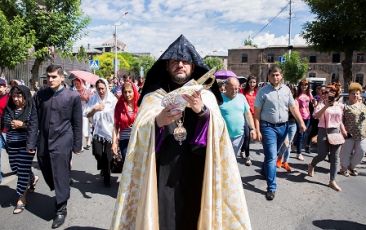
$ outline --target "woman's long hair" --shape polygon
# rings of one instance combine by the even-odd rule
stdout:
[[[302,93],[301,85],[305,84],[309,85],[308,86],[305,93],[307,95],[310,97],[311,95],[309,82],[305,79],[301,80],[298,84],[297,89],[297,96],[300,96]]]
[[[122,86],[122,95],[118,100],[115,108],[115,112],[114,114],[115,118],[116,126],[120,127],[120,129],[125,129],[131,127],[131,126],[134,122],[138,111],[138,106],[139,94],[137,88],[134,83],[130,82],[132,81],[126,81]],[[123,93],[126,88],[131,87],[133,91],[134,96],[133,99],[133,113],[131,116],[128,112],[127,106],[128,107],[127,101]]]
[[[249,93],[250,89],[250,86],[249,81],[252,80],[256,80],[256,85],[254,89],[254,92],[257,92],[258,88],[258,82],[255,76],[251,75],[250,75],[247,80],[245,84],[245,86],[243,92],[244,94]]]

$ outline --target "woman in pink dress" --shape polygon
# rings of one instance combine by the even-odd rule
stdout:
[[[304,79],[299,82],[297,91],[297,95],[296,100],[298,104],[300,113],[305,124],[307,129],[309,128],[311,116],[310,109],[310,104],[313,100],[313,96],[311,95],[308,81]],[[301,154],[303,145],[304,145],[305,133],[298,132],[300,131],[299,127],[297,127],[297,132],[295,142],[297,149],[297,159],[303,161],[304,159],[303,155]]]

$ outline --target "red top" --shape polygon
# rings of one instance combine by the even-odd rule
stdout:
[[[5,108],[6,108],[9,97],[9,94],[4,94],[6,95],[0,95],[0,118],[2,118],[4,114]],[[1,132],[2,130],[3,124],[1,124]]]
[[[248,103],[250,108],[250,112],[251,112],[253,116],[254,114],[254,105],[257,92],[256,89],[251,96],[251,94],[248,93],[250,92],[243,93]]]

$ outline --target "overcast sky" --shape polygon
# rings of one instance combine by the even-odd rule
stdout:
[[[157,57],[181,34],[185,35],[191,42],[202,56],[209,54],[227,54],[227,50],[240,47],[248,36],[254,37],[254,43],[261,47],[273,45],[287,45],[289,9],[288,7],[266,28],[261,33],[257,34],[259,30],[281,11],[288,4],[289,0],[156,0],[125,0],[121,1],[111,0],[96,1],[92,0],[82,0],[82,11],[92,19],[86,30],[87,35],[77,42],[76,45],[99,45],[104,41],[112,39],[114,31],[114,25],[119,23],[117,30],[118,39],[126,43],[128,52],[148,52]],[[305,40],[301,37],[302,25],[308,20],[312,20],[314,16],[309,12],[309,8],[300,0],[292,0],[292,29],[291,44],[296,45],[305,45]]]

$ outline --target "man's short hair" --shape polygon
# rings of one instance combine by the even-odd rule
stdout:
[[[47,73],[49,73],[57,71],[57,74],[61,76],[64,76],[64,73],[61,65],[58,65],[52,64],[48,66],[46,70]]]

